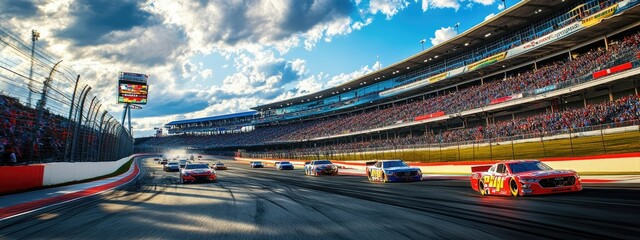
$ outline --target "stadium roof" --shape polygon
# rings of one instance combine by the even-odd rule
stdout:
[[[190,119],[173,121],[165,125],[166,126],[176,125],[183,124],[194,123],[212,121],[230,119],[234,118],[247,117],[253,116],[257,114],[257,111],[250,111],[248,112],[243,112],[224,115],[215,116],[202,118]]]
[[[524,0],[501,12],[492,18],[483,22],[448,40],[435,46],[429,48],[392,65],[352,80],[334,87],[303,96],[258,106],[251,109],[261,111],[276,108],[284,107],[288,104],[294,105],[314,99],[320,99],[332,96],[334,92],[341,92],[368,86],[365,82],[370,84],[376,82],[376,77],[380,80],[386,80],[394,76],[394,72],[401,74],[411,70],[432,64],[436,58],[445,59],[456,53],[460,53],[454,51],[477,46],[484,43],[498,38],[504,35],[510,31],[529,24],[548,16],[553,12],[551,10],[569,6],[576,3],[572,1],[530,0]]]

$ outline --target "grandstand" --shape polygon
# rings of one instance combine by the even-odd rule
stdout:
[[[382,149],[428,148],[489,142],[490,150],[493,143],[508,140],[545,137],[603,128],[638,126],[640,115],[638,100],[640,65],[640,22],[637,17],[640,11],[636,0],[544,1],[533,0],[521,2],[490,19],[443,43],[421,52],[400,62],[337,86],[308,95],[254,107],[255,111],[207,118],[175,121],[166,125],[172,137],[139,139],[137,147],[185,148],[234,151],[240,149],[249,156],[303,158],[324,156],[335,157],[334,153],[376,151]],[[517,158],[512,148],[512,155],[500,158]]]

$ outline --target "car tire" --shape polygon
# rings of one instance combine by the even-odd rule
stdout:
[[[384,174],[382,174],[383,181],[384,183],[388,183],[389,182],[387,174],[382,173]]]
[[[317,171],[313,171],[313,175],[317,177],[318,176],[320,176],[320,173]]]
[[[479,180],[478,183],[478,191],[482,196],[487,195],[486,191],[485,190],[484,182],[481,180]]]
[[[516,180],[514,179],[516,178],[512,178],[509,185],[510,187],[510,192],[513,197],[518,197],[520,194],[520,190]]]

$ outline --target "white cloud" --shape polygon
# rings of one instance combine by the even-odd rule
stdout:
[[[484,21],[486,21],[494,17],[496,14],[492,13],[488,15],[484,18]]]
[[[456,30],[452,27],[441,27],[440,29],[436,30],[434,34],[435,36],[434,38],[430,38],[432,45],[436,45],[446,41],[456,36],[457,34]]]
[[[481,4],[486,6],[491,5],[495,3],[495,0],[472,0],[473,2]]]
[[[379,12],[385,15],[387,20],[389,20],[396,14],[408,6],[409,2],[405,0],[370,0],[368,12],[372,14],[376,14]]]
[[[422,0],[422,8],[423,12],[425,12],[430,8],[428,7],[435,8],[452,8],[456,10],[456,11],[460,8],[460,4],[458,0]]]
[[[210,78],[213,74],[213,70],[211,69],[206,69],[200,72],[200,76],[204,79],[206,79]]]
[[[377,60],[371,67],[367,65],[362,67],[359,69],[350,73],[342,73],[332,77],[326,84],[324,88],[337,86],[339,85],[349,81],[377,70],[381,68],[381,63]]]
[[[107,31],[92,44],[81,44],[71,36],[62,36],[62,32],[74,29],[78,19],[78,11],[86,11],[83,7],[71,8],[79,4],[76,0],[50,0],[38,5],[39,15],[30,17],[3,19],[3,27],[21,34],[35,27],[41,32],[42,37],[39,43],[81,74],[81,83],[92,85],[93,91],[103,102],[103,107],[114,116],[120,116],[123,107],[112,102],[114,91],[113,79],[120,70],[150,74],[149,104],[143,110],[135,112],[133,118],[137,133],[149,131],[177,118],[193,118],[247,110],[260,104],[317,91],[352,79],[380,68],[380,61],[371,66],[365,66],[351,73],[341,74],[331,77],[324,73],[312,74],[304,59],[287,59],[285,55],[292,49],[302,47],[312,51],[319,41],[329,42],[337,37],[346,35],[372,24],[375,14],[382,14],[390,18],[409,6],[409,0],[373,0],[368,4],[357,1],[331,0],[319,1],[275,0],[235,1],[192,1],[186,0],[164,1],[120,1],[142,8],[136,10],[150,17],[147,22],[126,28],[115,28]],[[166,113],[164,108],[176,101],[183,101],[184,110]],[[211,55],[218,55],[229,63],[211,62],[201,60]],[[225,76],[206,66],[219,66],[234,73]],[[452,5],[442,0],[430,0],[433,8]],[[196,85],[183,83],[198,80]],[[93,17],[85,12],[84,17]]]

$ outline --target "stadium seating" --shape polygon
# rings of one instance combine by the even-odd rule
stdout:
[[[443,111],[448,114],[456,113],[489,105],[496,99],[522,93],[534,94],[535,90],[551,86],[565,87],[591,80],[591,73],[619,64],[616,60],[634,58],[640,53],[640,32],[626,37],[622,40],[611,44],[606,50],[601,48],[592,50],[568,60],[555,62],[499,80],[489,81],[483,84],[469,87],[445,94],[429,97],[424,100],[411,101],[329,117],[312,120],[277,124],[259,127],[250,132],[204,136],[183,135],[149,139],[143,145],[204,148],[266,144],[270,143],[298,141],[389,126],[402,122],[413,121],[417,116]],[[411,137],[407,139],[382,140],[344,144],[343,148],[370,147],[396,145],[439,143],[457,141],[468,141],[528,134],[541,134],[548,131],[574,129],[587,126],[623,121],[638,120],[637,95],[603,105],[590,105],[583,109],[541,114],[535,116],[473,128],[468,128],[427,134],[423,137]],[[603,110],[609,111],[608,115],[602,115]],[[544,117],[545,121],[535,121]],[[625,109],[622,112],[613,109]]]

